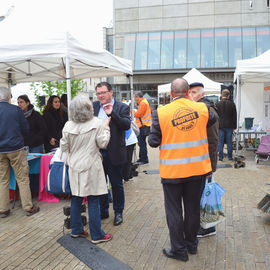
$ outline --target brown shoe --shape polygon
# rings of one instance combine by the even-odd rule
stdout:
[[[10,210],[6,210],[8,211],[0,212],[0,218],[4,218],[9,216],[10,214]]]
[[[39,206],[38,206],[34,204],[30,210],[26,211],[26,215],[29,216],[31,216],[38,212],[39,212],[40,209]]]

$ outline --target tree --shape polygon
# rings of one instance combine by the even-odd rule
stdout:
[[[42,107],[39,97],[44,95],[46,99],[52,95],[56,95],[60,97],[61,97],[62,94],[67,93],[66,81],[48,81],[46,82],[35,82],[30,84],[30,90],[34,91],[35,99],[35,104],[39,109],[42,113],[45,106],[44,104]],[[86,83],[82,80],[71,80],[71,94],[72,98],[80,91],[82,91],[85,87]]]

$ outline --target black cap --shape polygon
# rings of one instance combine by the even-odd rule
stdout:
[[[190,88],[195,87],[196,87],[200,86],[204,88],[204,85],[202,83],[198,82],[193,82],[195,83],[191,83],[189,86]]]

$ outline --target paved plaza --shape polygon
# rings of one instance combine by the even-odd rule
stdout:
[[[249,157],[246,163],[246,168],[237,169],[231,168],[218,169],[215,175],[215,180],[227,190],[222,200],[227,220],[217,227],[217,235],[201,239],[199,243],[198,254],[189,256],[189,261],[185,263],[180,261],[169,259],[162,254],[162,248],[170,247],[163,203],[163,193],[158,174],[145,174],[142,170],[153,170],[158,168],[158,149],[150,149],[150,165],[141,166],[139,176],[132,181],[125,183],[126,203],[124,214],[124,223],[117,227],[113,226],[113,219],[112,210],[109,219],[102,221],[104,231],[113,234],[113,240],[98,246],[134,269],[207,270],[215,269],[240,270],[263,270],[270,269],[270,215],[266,215],[257,210],[256,205],[264,195],[266,189],[270,187],[265,184],[270,182],[270,161],[257,166],[254,161],[254,153],[243,153]],[[25,216],[18,201],[9,218],[0,219],[0,269],[77,269],[90,269],[56,242],[62,235],[64,217],[63,212],[63,206],[69,205],[69,201],[61,200],[60,203],[51,204],[47,203],[39,203],[41,211],[30,218]],[[225,158],[223,163],[228,163]]]

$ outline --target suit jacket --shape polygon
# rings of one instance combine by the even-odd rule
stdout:
[[[129,106],[121,102],[115,101],[113,106],[113,110],[111,114],[110,130],[111,134],[110,140],[107,149],[110,161],[114,165],[120,165],[126,163],[127,159],[126,153],[125,134],[125,130],[129,130],[131,122],[130,117],[130,111]],[[99,112],[100,108],[100,103],[101,102],[97,101],[93,103],[94,112],[94,116],[98,117]]]

